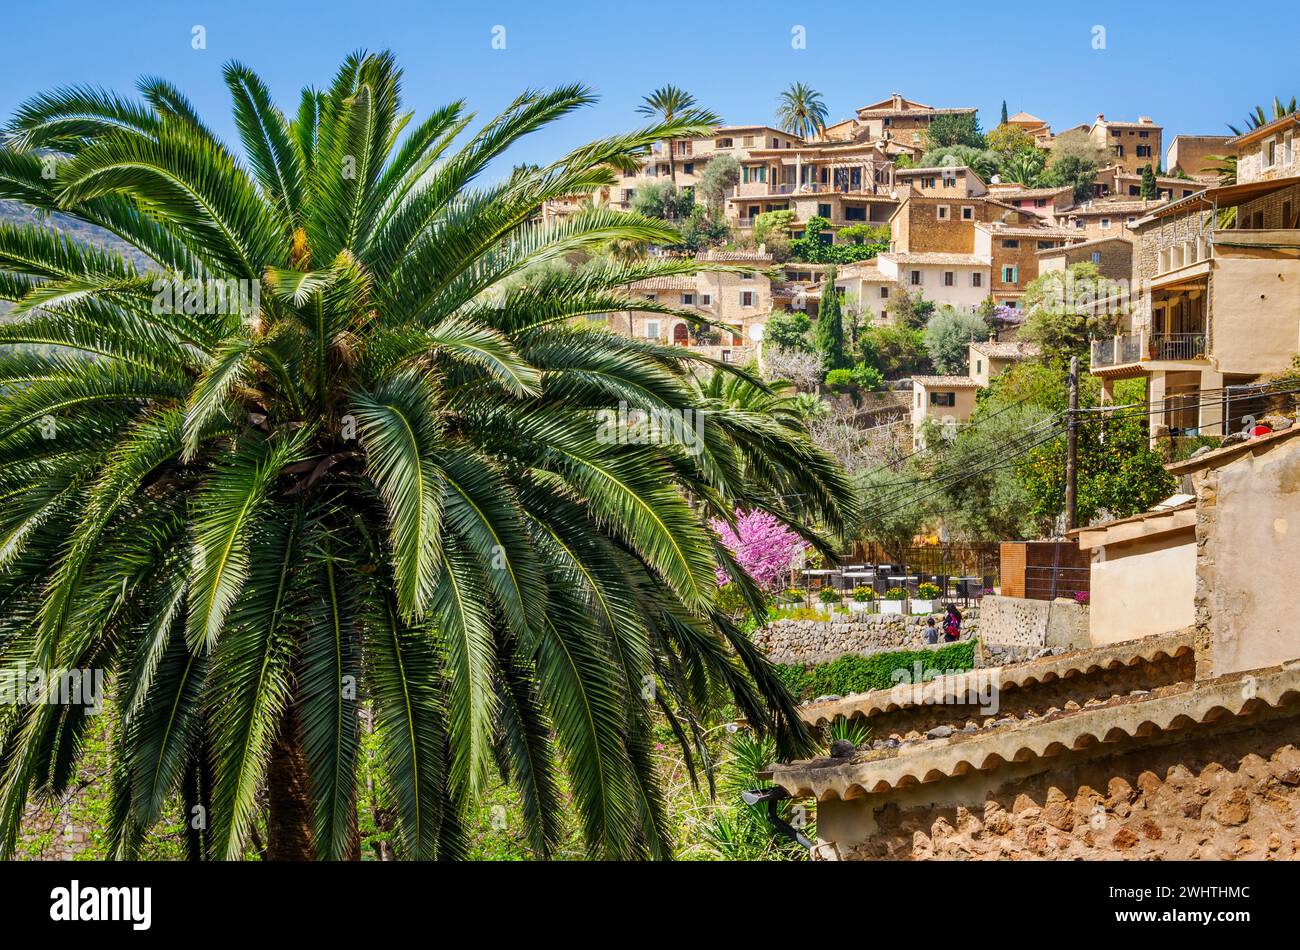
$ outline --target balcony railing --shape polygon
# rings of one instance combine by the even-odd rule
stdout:
[[[1091,364],[1094,369],[1139,362],[1143,354],[1143,342],[1141,332],[1093,341],[1091,347]]]
[[[1163,333],[1148,335],[1142,332],[1091,341],[1091,365],[1093,370],[1148,361],[1189,361],[1204,357],[1206,353],[1206,335],[1202,333]]]
[[[1151,341],[1149,358],[1153,360],[1184,361],[1196,359],[1205,355],[1206,337],[1204,333],[1175,333],[1171,334],[1153,334]]]

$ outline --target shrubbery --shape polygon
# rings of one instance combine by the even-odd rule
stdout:
[[[901,650],[864,656],[853,654],[843,656],[829,663],[810,667],[801,664],[775,665],[777,673],[798,701],[802,701],[825,695],[844,695],[888,688],[896,685],[895,671],[906,670],[911,673],[917,662],[921,662],[924,678],[928,679],[950,672],[974,669],[975,640],[967,640],[931,650]]]

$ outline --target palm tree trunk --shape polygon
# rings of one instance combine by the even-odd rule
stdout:
[[[266,858],[273,861],[300,861],[313,860],[314,852],[308,777],[296,711],[291,705],[283,714],[279,733],[273,747],[267,775],[269,813]]]

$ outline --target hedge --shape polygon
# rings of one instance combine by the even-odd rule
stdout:
[[[967,640],[931,650],[904,650],[866,655],[847,654],[829,663],[808,667],[802,664],[775,664],[775,670],[797,700],[802,701],[824,695],[843,695],[893,687],[898,682],[893,675],[896,670],[912,671],[918,661],[922,663],[923,677],[927,679],[951,671],[973,670],[975,663],[975,640]]]

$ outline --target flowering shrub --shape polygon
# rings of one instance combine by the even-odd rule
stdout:
[[[869,587],[856,587],[852,595],[855,602],[869,602],[873,601],[875,597],[875,593],[873,589]]]
[[[771,514],[761,511],[738,513],[735,530],[719,519],[711,520],[710,525],[740,565],[764,591],[773,590],[787,575],[804,544],[801,538],[783,525]],[[716,570],[717,581],[720,587],[729,582],[730,576],[719,566]]]
[[[1074,595],[1074,599],[1075,603],[1085,607],[1090,604],[1090,593],[1087,591],[1077,591]]]
[[[884,599],[892,601],[901,601],[906,599],[907,593],[903,587],[892,587],[884,594]]]
[[[834,603],[839,601],[840,597],[838,591],[828,586],[823,588],[818,592],[819,600],[823,603]]]
[[[941,592],[939,587],[932,583],[923,583],[918,586],[918,598],[924,600],[934,600],[938,598]]]

